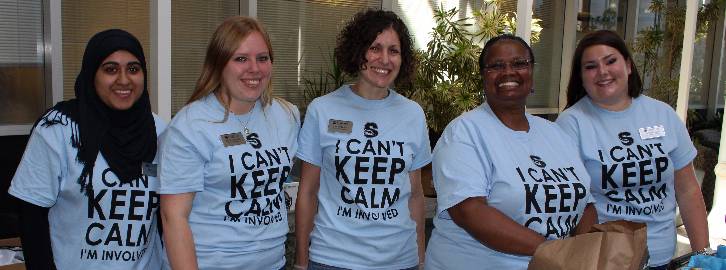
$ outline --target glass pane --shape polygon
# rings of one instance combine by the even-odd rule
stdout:
[[[721,49],[721,57],[722,61],[720,65],[720,77],[718,81],[721,84],[713,87],[718,89],[717,96],[717,108],[722,109],[724,108],[725,99],[724,94],[726,91],[726,42],[722,42],[723,46]],[[724,29],[716,30],[722,32],[726,35],[726,27],[722,28]]]
[[[579,40],[586,34],[598,30],[610,30],[618,32],[622,36],[624,36],[624,17],[626,10],[627,1],[623,0],[580,0],[579,9],[577,19],[577,40]]]
[[[46,106],[44,74],[42,0],[19,0],[17,1],[0,1],[0,43],[0,109],[0,125],[32,124],[44,111]]]
[[[708,95],[708,83],[709,72],[704,72],[708,70],[705,65],[710,65],[712,61],[706,61],[707,53],[707,41],[714,41],[706,37],[697,38],[694,45],[693,52],[692,67],[689,88],[689,109],[698,109],[705,108],[707,95]]]
[[[681,61],[684,25],[686,6],[684,2],[640,0],[636,40],[631,46],[634,53],[635,64],[643,79],[645,92],[649,96],[667,103],[674,107],[678,96],[678,84]],[[718,14],[709,0],[699,1],[699,10],[693,56],[691,64],[692,71],[689,80],[689,109],[706,109],[710,89],[716,89],[710,85],[711,66],[718,66],[713,64],[712,49],[715,40],[712,24],[716,22],[717,18],[706,14]],[[670,23],[674,26],[666,27]]]
[[[540,19],[539,24],[542,28],[539,35],[539,41],[531,43],[535,56],[536,62],[534,76],[535,93],[528,98],[528,108],[557,108],[559,96],[560,80],[564,25],[564,17],[565,5],[563,1],[551,0],[536,0],[533,6],[533,19]]]
[[[193,91],[202,68],[208,43],[217,27],[226,17],[239,15],[239,1],[231,0],[210,0],[206,1],[186,0],[174,0],[171,6],[172,10],[171,17],[172,22],[171,43],[171,58],[172,72],[171,76],[172,96],[172,114],[174,114],[184,106],[191,95]]]
[[[707,107],[709,93],[709,89],[717,90],[715,86],[710,86],[711,66],[718,66],[718,63],[713,63],[714,60],[712,56],[715,32],[713,26],[717,23],[718,17],[709,17],[705,14],[711,13],[707,9],[716,9],[711,4],[710,0],[699,1],[699,14],[697,22],[696,37],[693,54],[692,65],[692,69],[689,87],[689,109],[699,109]]]
[[[275,56],[273,82],[274,94],[304,108],[311,99],[333,89],[335,83],[327,74],[332,67],[334,50],[338,33],[344,24],[357,12],[366,8],[381,8],[381,0],[357,1],[337,1],[267,0],[258,2],[258,17],[266,27],[269,32]],[[316,89],[305,90],[305,80],[320,80],[328,80],[328,84],[316,84]]]
[[[72,1],[62,1],[61,5],[62,13],[63,69],[63,83],[64,98],[69,99],[75,97],[74,88],[76,78],[80,70],[83,54],[88,41],[93,35],[101,31],[112,28],[118,28],[123,29],[134,35],[140,41],[147,59],[147,68],[150,72],[150,53],[149,32],[150,28],[149,19],[150,15],[149,2],[145,0],[130,0],[126,1],[116,0],[99,1],[91,0],[76,0]],[[147,81],[152,78],[151,74],[147,74]],[[146,85],[153,85],[150,81]]]
[[[671,93],[660,91],[658,87],[653,88],[655,69],[659,66],[666,66],[671,61],[654,61],[665,54],[661,48],[665,42],[663,39],[663,31],[665,28],[664,9],[665,7],[662,1],[639,0],[638,10],[637,33],[636,39],[631,47],[633,51],[636,67],[642,78],[646,94],[654,98],[665,102],[674,104],[676,95],[675,92]]]

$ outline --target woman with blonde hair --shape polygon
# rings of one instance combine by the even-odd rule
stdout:
[[[202,72],[188,104],[177,113],[160,142],[161,170],[161,199],[165,246],[172,269],[281,269],[285,266],[284,245],[287,232],[287,207],[282,186],[291,172],[292,160],[297,148],[296,139],[299,128],[299,114],[296,107],[282,99],[272,98],[271,79],[273,52],[268,34],[260,23],[249,17],[231,17],[222,22],[213,35],[208,47]]]

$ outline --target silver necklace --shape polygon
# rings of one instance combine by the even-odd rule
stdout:
[[[249,135],[251,133],[249,127],[248,129],[248,125],[253,118],[254,116],[254,110],[256,105],[256,101],[253,105],[253,106],[249,112],[249,116],[245,122],[243,124],[241,120],[240,119],[240,124],[241,122],[243,128],[243,132],[245,136]]]

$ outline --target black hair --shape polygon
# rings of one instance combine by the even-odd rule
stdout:
[[[373,9],[369,9],[357,13],[347,24],[337,37],[337,44],[334,52],[335,58],[337,63],[344,72],[350,75],[356,76],[366,62],[365,55],[370,45],[374,42],[378,35],[388,28],[392,28],[397,33],[401,46],[401,55],[402,61],[399,73],[396,79],[396,83],[409,81],[412,76],[415,69],[416,61],[413,48],[413,43],[408,30],[404,22],[393,12]]]
[[[503,34],[492,38],[487,41],[480,54],[478,61],[480,74],[483,75],[484,69],[486,65],[484,62],[489,53],[489,49],[495,44],[500,41],[509,40],[514,41],[520,43],[523,47],[527,49],[530,58],[531,64],[535,64],[535,59],[534,54],[532,49],[527,42],[526,42],[520,37],[510,34]]]

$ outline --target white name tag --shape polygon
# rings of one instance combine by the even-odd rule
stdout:
[[[222,142],[225,147],[235,146],[237,145],[246,144],[246,140],[244,136],[243,136],[241,132],[238,132],[234,133],[224,134],[220,135],[220,138]]]
[[[331,133],[341,133],[350,134],[352,133],[353,123],[352,121],[339,120],[333,119],[329,119],[328,132]]]
[[[663,137],[666,135],[664,126],[662,125],[654,125],[656,126],[649,127],[639,128],[639,132],[641,139],[645,140],[650,139],[661,137]]]

